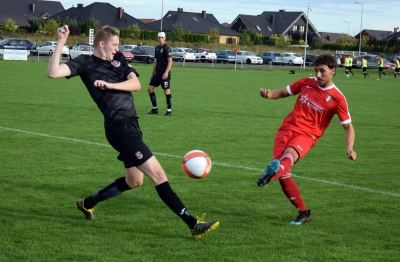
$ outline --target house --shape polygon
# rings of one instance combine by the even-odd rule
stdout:
[[[72,7],[62,12],[56,14],[51,17],[51,19],[57,19],[58,16],[63,22],[67,17],[71,20],[75,20],[79,23],[84,23],[91,19],[95,19],[100,22],[100,26],[109,25],[121,29],[127,28],[130,24],[131,25],[137,24],[141,30],[154,31],[154,29],[135,18],[126,13],[124,13],[124,9],[121,7],[116,7],[108,3],[95,2],[85,7],[84,4],[78,4],[77,7]]]
[[[360,34],[361,32],[362,37],[366,37],[372,39],[381,40],[389,37],[393,35],[393,33],[392,31],[374,30],[367,29],[363,29],[363,30],[356,35],[355,34],[354,38],[359,39],[360,38]]]
[[[218,29],[219,39],[219,43],[230,43],[234,44],[238,43],[241,35],[241,33],[223,26],[217,22],[213,22],[214,19],[209,20],[206,11],[202,11],[202,15],[196,15],[191,12],[183,12],[183,8],[178,8],[177,12],[170,11],[161,19],[148,24],[150,26],[156,30],[165,31],[172,31],[174,25],[181,24],[184,33],[189,32],[199,34],[209,34],[210,30],[214,28]]]
[[[339,33],[323,32],[319,32],[319,33],[321,37],[321,43],[325,44],[332,43],[336,42],[340,37],[344,33]]]
[[[201,17],[210,21],[214,23],[220,24],[219,23],[219,22],[215,17],[213,14],[207,14],[205,10],[204,10],[200,13],[195,11],[193,12],[184,12],[183,9],[184,8],[178,8],[177,11],[169,11],[164,15],[163,19],[164,19],[171,16],[175,15],[179,13],[184,13],[190,14],[192,15]]]
[[[286,35],[291,37],[295,34],[299,34],[304,40],[305,31],[307,24],[307,16],[302,12],[288,12],[282,9],[277,12],[273,11],[265,11],[259,15],[245,15],[241,14],[236,17],[229,27],[229,28],[239,32],[241,32],[245,29],[252,30],[264,36],[271,36],[275,34],[279,36]],[[309,20],[308,22],[308,35],[313,36],[321,37],[317,30]]]
[[[32,17],[41,18],[45,19],[55,14],[65,10],[61,3],[57,1],[26,0],[1,0],[0,19],[0,25],[3,25],[6,19],[11,18],[15,22],[18,27],[30,27],[28,20]]]

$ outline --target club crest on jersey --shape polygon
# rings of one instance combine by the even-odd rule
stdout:
[[[142,159],[143,158],[143,154],[139,151],[135,153],[135,155],[137,158],[138,159]]]
[[[161,48],[160,53],[163,53],[163,49],[162,50]]]
[[[328,95],[326,99],[326,102],[328,102],[332,100],[332,96],[330,95]]]
[[[115,67],[119,67],[121,65],[120,61],[114,60],[110,63]]]

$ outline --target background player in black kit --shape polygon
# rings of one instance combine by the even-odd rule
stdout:
[[[155,60],[154,64],[150,78],[150,82],[148,87],[148,91],[152,105],[152,109],[148,114],[158,114],[158,110],[157,105],[156,96],[154,92],[155,87],[161,86],[164,91],[166,97],[167,109],[165,116],[171,116],[172,101],[172,97],[170,91],[170,84],[171,74],[170,70],[172,66],[172,60],[170,47],[165,43],[166,37],[165,32],[158,32],[158,39],[159,45],[155,49]]]
[[[167,178],[165,172],[158,161],[143,141],[142,134],[137,121],[138,117],[133,101],[133,97],[131,92],[140,91],[141,87],[136,70],[129,64],[122,53],[118,52],[119,38],[119,30],[109,26],[105,26],[98,31],[94,38],[94,50],[93,55],[81,55],[63,64],[58,63],[62,49],[69,35],[68,25],[58,28],[58,40],[54,54],[51,58],[47,72],[48,77],[52,78],[80,76],[92,98],[104,116],[104,125],[106,137],[112,147],[119,152],[118,159],[124,162],[125,170],[125,176],[117,179],[93,195],[76,201],[76,207],[83,212],[87,220],[94,220],[94,207],[97,203],[118,195],[125,191],[141,186],[143,182],[144,173],[148,176],[153,183],[159,196],[167,206],[187,224],[191,231],[192,235],[195,239],[201,238],[206,233],[218,227],[219,221],[203,222],[204,215],[198,220],[188,213],[186,208],[177,195],[171,188]]]

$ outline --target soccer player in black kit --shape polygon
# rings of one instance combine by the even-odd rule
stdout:
[[[170,70],[172,66],[172,60],[170,47],[165,43],[166,37],[165,32],[158,32],[158,39],[159,45],[155,49],[155,60],[154,64],[150,78],[150,82],[148,87],[148,91],[152,105],[152,108],[149,114],[158,114],[158,110],[157,105],[156,96],[154,92],[155,87],[161,86],[164,91],[166,97],[167,109],[165,116],[171,116],[172,114],[171,110],[172,106],[172,98],[170,90],[170,84],[171,74]]]
[[[142,185],[144,173],[150,178],[159,196],[168,207],[187,224],[191,231],[192,236],[196,239],[201,238],[206,233],[218,227],[219,221],[203,222],[204,215],[198,220],[188,213],[187,209],[170,186],[165,172],[158,161],[143,141],[142,134],[138,124],[138,116],[134,105],[132,92],[140,91],[141,87],[136,70],[128,63],[123,54],[118,51],[119,41],[119,30],[109,26],[102,27],[96,34],[94,38],[94,50],[93,55],[81,55],[60,65],[59,57],[69,34],[69,26],[65,25],[58,29],[58,41],[48,67],[47,76],[53,78],[80,76],[92,98],[104,116],[104,125],[106,137],[111,146],[119,152],[118,159],[124,163],[125,169],[125,176],[119,178],[92,195],[76,201],[76,206],[85,216],[87,220],[94,220],[94,206],[100,202]]]

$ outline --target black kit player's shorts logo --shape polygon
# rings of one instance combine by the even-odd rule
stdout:
[[[110,63],[115,67],[119,67],[121,64],[119,61],[115,60],[114,60]]]
[[[135,155],[137,158],[138,159],[142,159],[143,158],[143,154],[139,151],[135,153]]]

